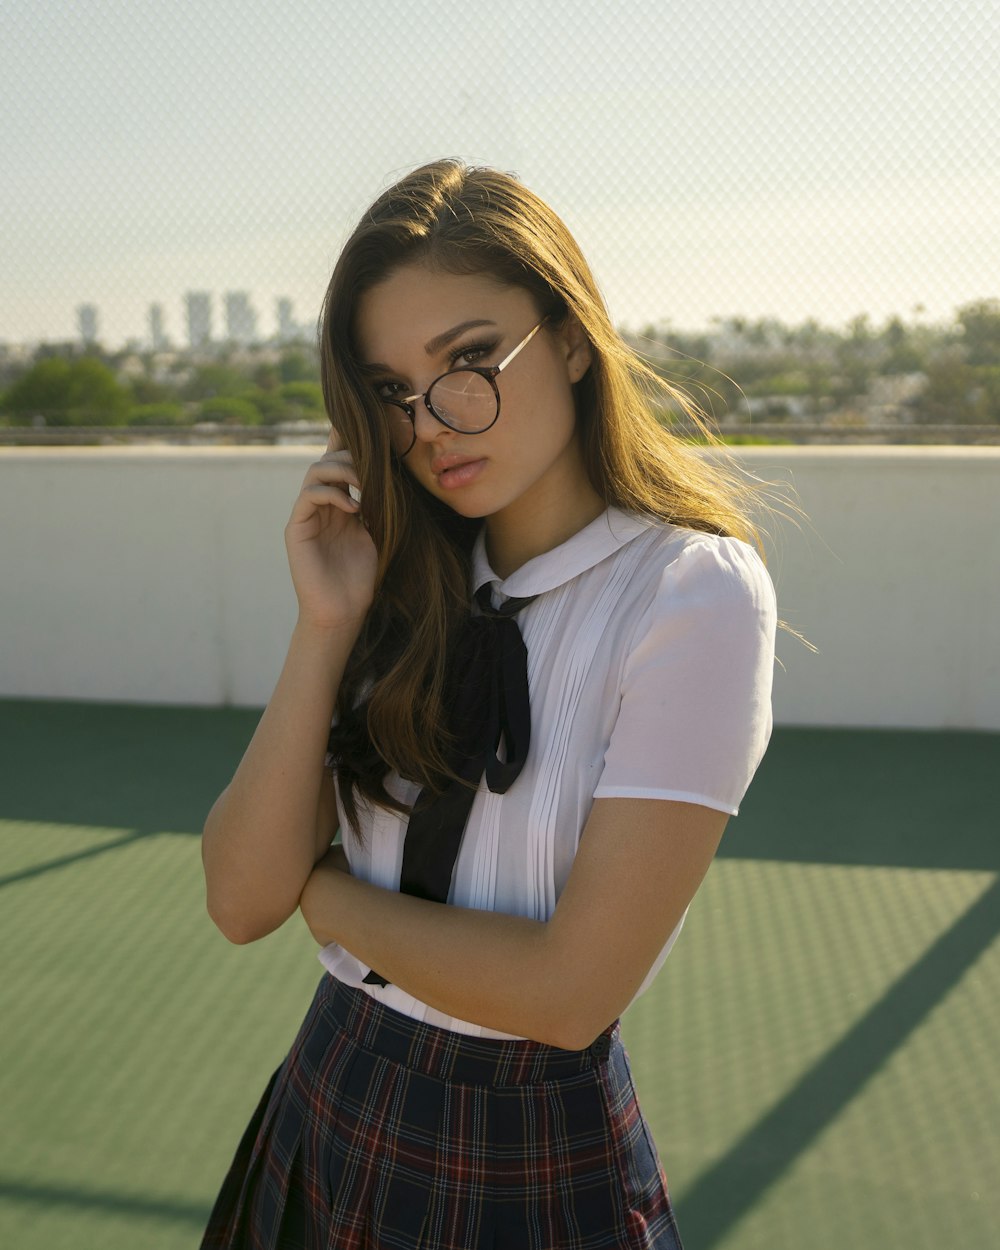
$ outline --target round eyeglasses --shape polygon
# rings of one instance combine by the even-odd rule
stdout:
[[[527,345],[546,321],[547,317],[536,324],[499,364],[487,367],[468,366],[448,371],[434,380],[425,393],[403,397],[381,396],[387,410],[391,445],[398,458],[404,458],[416,443],[414,403],[422,400],[430,414],[448,428],[460,433],[473,434],[483,433],[495,424],[500,414],[500,396],[495,379]]]

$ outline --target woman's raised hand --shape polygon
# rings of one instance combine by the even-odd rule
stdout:
[[[285,531],[285,542],[293,583],[298,600],[300,621],[326,629],[361,624],[373,600],[377,563],[376,548],[360,517],[360,507],[350,495],[349,487],[361,488],[350,454],[344,447],[337,430],[332,429],[325,454],[308,469]]]

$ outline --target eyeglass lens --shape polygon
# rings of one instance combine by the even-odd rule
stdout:
[[[434,414],[451,428],[463,433],[478,433],[490,427],[497,417],[497,398],[492,386],[482,375],[469,371],[456,371],[438,378],[432,385],[427,396],[428,404]],[[406,454],[415,440],[414,426],[404,410],[397,405],[389,404],[390,434],[394,447],[399,454]]]
[[[465,432],[477,432],[488,427],[497,415],[496,396],[489,382],[479,374],[473,372],[457,371],[446,375],[435,381],[428,394],[428,402],[435,414],[446,421],[452,427]]]

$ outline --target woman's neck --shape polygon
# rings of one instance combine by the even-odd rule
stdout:
[[[537,504],[526,499],[519,500],[517,505],[487,518],[485,528],[486,552],[491,568],[504,580],[530,560],[564,543],[605,511],[606,505],[588,481],[567,497],[539,500]]]

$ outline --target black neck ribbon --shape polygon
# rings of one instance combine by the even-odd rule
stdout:
[[[399,892],[442,903],[447,902],[456,860],[478,785],[483,777],[492,793],[506,793],[523,769],[530,743],[530,708],[527,675],[527,651],[514,615],[538,596],[507,599],[498,610],[493,607],[489,584],[475,592],[480,615],[470,615],[457,639],[449,663],[449,724],[457,743],[448,761],[456,777],[436,799],[423,788],[412,810],[405,835]],[[369,984],[388,985],[388,981],[372,969],[363,980]],[[503,740],[505,760],[498,753]]]

